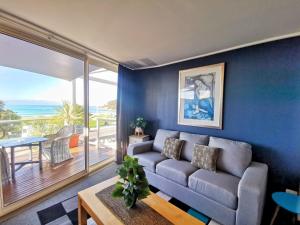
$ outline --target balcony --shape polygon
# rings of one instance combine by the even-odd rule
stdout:
[[[42,157],[42,169],[40,169],[38,163],[28,164],[22,164],[22,162],[34,161],[38,161],[39,157],[39,151],[38,147],[19,147],[15,149],[14,159],[16,164],[15,169],[15,180],[10,179],[8,182],[3,183],[2,187],[4,204],[7,205],[29,196],[68,178],[85,170],[85,156],[83,130],[78,126],[75,132],[78,136],[78,146],[70,146],[69,150],[72,156],[72,158],[57,164],[52,165],[49,159],[43,154]],[[90,118],[89,141],[89,166],[94,165],[110,158],[115,157],[116,141],[116,132],[115,119],[101,119],[94,116]],[[37,124],[43,124],[43,126],[52,127],[56,126],[51,119],[42,118],[40,119],[35,118],[34,120],[30,119],[26,119],[10,121],[0,121],[0,126],[13,127],[21,127],[22,132],[9,132],[10,138],[23,137],[29,136],[31,131],[33,134],[37,134]],[[8,155],[10,164],[12,163],[10,147],[5,149]]]

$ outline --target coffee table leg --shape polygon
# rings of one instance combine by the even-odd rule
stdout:
[[[278,205],[275,210],[275,212],[272,218],[270,225],[273,225],[274,223],[280,208]]]
[[[78,221],[79,225],[87,225],[87,213],[83,206],[82,207],[82,202],[79,196],[78,198]]]
[[[14,153],[14,147],[11,147],[11,169],[12,181],[15,181],[15,153],[14,155],[15,151]]]
[[[39,166],[41,171],[43,166],[42,163],[43,163],[42,160],[42,144],[43,143],[39,142]]]

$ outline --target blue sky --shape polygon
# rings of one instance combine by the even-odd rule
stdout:
[[[68,86],[69,82],[59,79],[30,72],[11,68],[0,66],[0,99],[5,101],[10,100],[42,100],[41,94],[50,89],[54,89],[58,86],[64,85]],[[48,98],[44,98],[45,101],[54,101],[59,99],[52,98],[49,96]]]
[[[32,101],[57,103],[59,104],[63,101],[72,101],[72,82],[52,77],[30,72],[12,68],[0,66],[0,100],[7,101],[25,101],[29,104],[28,100]],[[90,105],[96,106],[100,106],[111,100],[117,99],[117,87],[115,86],[107,85],[95,82],[90,82]],[[77,88],[76,95],[77,103],[83,105],[83,79],[77,79],[76,82]]]

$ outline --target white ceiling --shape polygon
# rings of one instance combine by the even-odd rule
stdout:
[[[0,8],[62,35],[68,38],[120,62],[136,68],[155,65],[160,65],[246,44],[293,33],[300,32],[300,0],[155,0],[71,0],[0,0]],[[136,63],[141,65],[134,65]]]

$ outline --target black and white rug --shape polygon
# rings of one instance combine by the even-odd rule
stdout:
[[[75,197],[70,198],[59,203],[37,212],[41,225],[78,225],[78,213],[77,215],[78,200],[77,196],[73,196]],[[212,220],[210,218],[199,212],[191,208],[185,204],[163,193],[154,187],[150,187],[151,191],[157,194],[164,199],[175,205],[179,208],[185,211],[196,218],[208,225],[217,225],[219,224]],[[88,225],[95,225],[95,222],[90,217],[88,220]]]
[[[77,225],[78,223],[78,216],[77,212],[78,204],[78,200],[77,195],[73,197],[68,199],[64,201],[37,212],[41,225]]]

